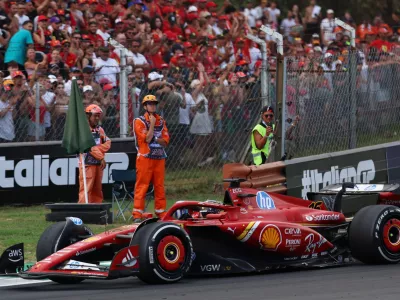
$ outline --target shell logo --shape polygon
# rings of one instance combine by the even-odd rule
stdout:
[[[262,249],[267,250],[276,251],[278,247],[282,242],[282,235],[279,228],[276,225],[268,224],[262,230],[260,234],[259,242],[261,246]]]

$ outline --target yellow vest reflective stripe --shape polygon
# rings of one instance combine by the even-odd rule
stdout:
[[[258,149],[255,142],[253,134],[255,130],[259,132],[261,136],[265,136],[266,132],[266,127],[265,127],[260,124],[258,124],[253,128],[251,136],[251,141],[252,151],[253,161],[255,165],[261,165],[263,161],[262,157],[262,153],[264,154],[266,158],[268,158],[270,149],[269,148],[270,142],[273,137],[273,134],[271,133],[268,138],[263,148],[262,149]],[[273,125],[273,129],[275,129],[275,125]]]

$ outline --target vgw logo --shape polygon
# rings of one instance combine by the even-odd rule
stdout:
[[[366,160],[358,162],[357,168],[351,167],[344,168],[339,171],[339,166],[331,166],[330,171],[323,173],[318,172],[318,169],[310,170],[304,170],[302,180],[302,198],[307,200],[307,192],[319,192],[322,184],[322,188],[332,184],[342,183],[343,182],[350,181],[354,183],[370,183],[375,177],[375,166],[373,160]]]
[[[200,266],[202,272],[206,271],[207,272],[212,272],[219,271],[220,267],[219,263],[218,265],[206,265]]]
[[[15,263],[21,261],[23,258],[23,254],[22,249],[11,249],[13,250],[9,250],[8,258],[9,260],[10,261]]]

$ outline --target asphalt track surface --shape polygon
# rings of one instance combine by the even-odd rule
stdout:
[[[324,269],[287,272],[241,276],[234,276],[222,278],[187,278],[176,284],[164,285],[146,285],[136,278],[127,278],[108,281],[102,281],[88,280],[76,285],[65,286],[53,283],[44,283],[32,286],[24,285],[0,289],[0,299],[12,300],[17,299],[92,299],[123,300],[127,299],[196,300],[209,300],[216,299],[220,300],[253,299],[294,300],[361,299],[365,300],[374,299],[400,299],[400,265],[380,266],[353,265],[344,267]]]

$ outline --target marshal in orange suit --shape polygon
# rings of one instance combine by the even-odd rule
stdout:
[[[92,134],[96,144],[84,157],[85,161],[85,168],[87,185],[88,195],[88,203],[102,203],[103,199],[102,184],[103,171],[106,165],[104,158],[106,153],[111,148],[111,140],[107,137],[103,128],[98,125],[103,110],[98,106],[93,104],[87,107],[85,111],[87,115]],[[80,158],[79,161],[79,182],[80,186],[79,193],[79,203],[86,203],[85,198],[82,166]]]
[[[164,184],[165,172],[165,160],[167,156],[165,150],[170,140],[168,131],[165,120],[162,117],[155,113],[158,102],[154,95],[146,95],[143,100],[142,103],[146,112],[143,116],[135,119],[133,124],[137,151],[136,170],[136,179],[134,199],[134,208],[132,213],[134,222],[140,221],[145,208],[145,196],[151,182],[153,183],[155,195],[155,212],[157,216],[161,218],[165,215],[166,207],[166,200]]]

